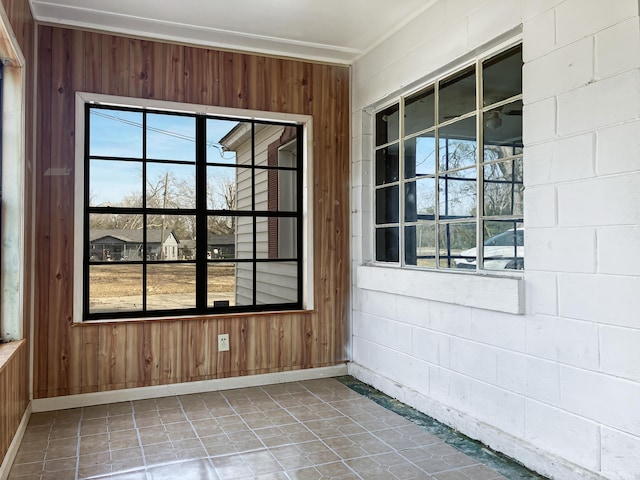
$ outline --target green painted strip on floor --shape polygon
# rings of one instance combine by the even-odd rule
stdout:
[[[472,458],[492,469],[510,480],[547,480],[546,478],[530,470],[506,455],[494,451],[480,442],[472,439],[443,424],[423,413],[396,400],[351,376],[341,376],[336,379],[353,390],[380,405],[404,417],[442,440],[446,443]]]

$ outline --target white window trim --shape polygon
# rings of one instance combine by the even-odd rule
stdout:
[[[24,335],[24,261],[25,243],[24,234],[25,220],[24,213],[25,149],[25,101],[26,81],[24,73],[25,60],[4,9],[0,4],[0,59],[4,64],[2,118],[2,176],[3,208],[2,223],[1,288],[0,338],[4,341],[20,340]]]
[[[173,111],[177,111],[224,116],[246,120],[293,122],[303,125],[303,183],[300,191],[303,196],[303,253],[302,257],[303,267],[303,310],[310,310],[314,309],[313,232],[313,122],[312,116],[304,115],[239,109],[184,103],[105,95],[83,92],[76,92],[76,122],[75,126],[76,136],[75,152],[74,229],[74,245],[83,246],[84,190],[84,177],[85,103],[92,103]],[[83,273],[83,248],[74,248],[74,266],[73,323],[91,323],[82,319]],[[140,320],[141,319],[116,319],[115,321],[122,322]],[[142,320],[157,320],[161,317],[146,317]],[[251,312],[246,315],[254,315],[261,312]],[[178,316],[165,318],[181,318]]]
[[[438,79],[457,72],[478,59],[488,57],[523,42],[521,25],[472,50],[462,57],[435,69],[431,74],[414,81],[362,109],[362,151],[364,159],[368,159],[369,169],[363,168],[362,188],[363,204],[369,206],[367,213],[362,215],[362,231],[368,233],[362,238],[363,264],[357,267],[356,278],[357,288],[476,308],[515,314],[525,314],[524,271],[492,271],[486,270],[462,271],[443,269],[429,269],[375,261],[375,211],[373,170],[375,161],[373,141],[375,113],[395,103],[402,97],[418,91]]]

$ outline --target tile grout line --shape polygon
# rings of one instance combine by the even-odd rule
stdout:
[[[75,479],[78,480],[79,478],[80,453],[82,439],[81,432],[82,423],[84,418],[84,407],[81,408],[80,414],[80,418],[78,419],[77,434],[76,462],[75,473]],[[55,424],[55,419],[54,422]]]

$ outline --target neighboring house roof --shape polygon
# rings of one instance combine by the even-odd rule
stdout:
[[[111,237],[126,243],[143,243],[143,230],[141,229],[132,230],[112,229],[100,229],[98,230],[90,230],[90,243],[107,237]],[[147,243],[160,243],[161,233],[161,229],[149,229],[147,232]],[[165,232],[164,242],[171,236],[174,237],[177,243],[181,242],[173,231],[167,229]]]
[[[235,244],[235,235],[231,234],[224,235],[220,234],[211,234],[211,232],[208,236],[208,245],[231,245]]]

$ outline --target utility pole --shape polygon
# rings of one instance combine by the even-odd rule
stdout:
[[[163,211],[162,218],[161,230],[160,245],[160,260],[165,260],[164,245],[164,239],[166,224],[166,217]],[[167,203],[168,178],[168,170],[165,174],[164,190],[163,199],[163,210],[166,209]]]

